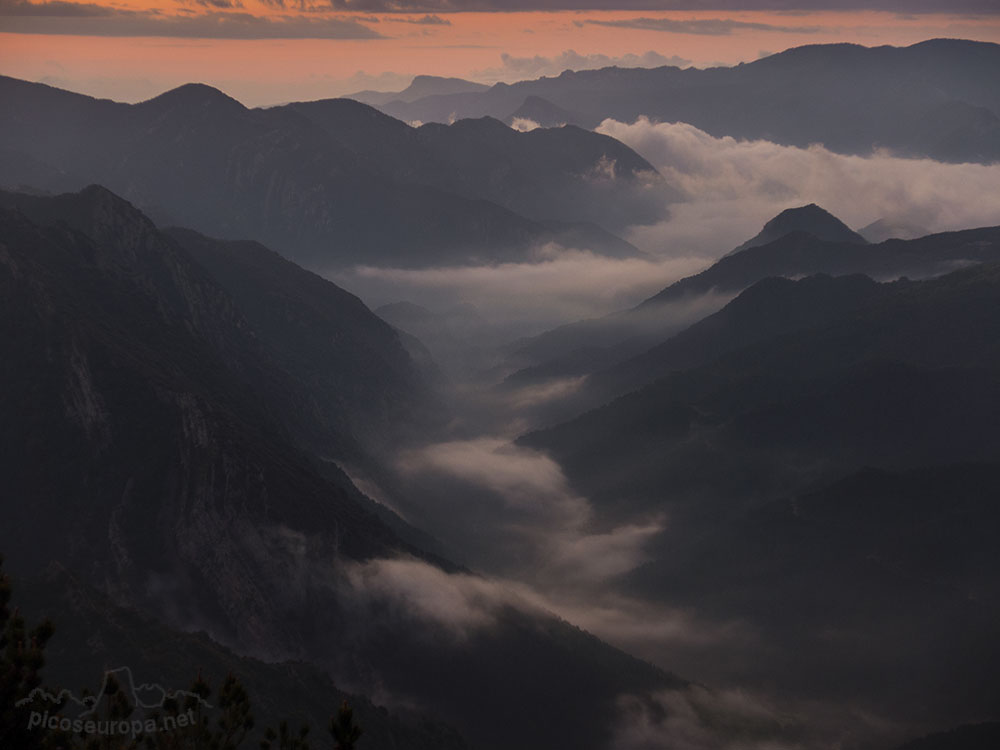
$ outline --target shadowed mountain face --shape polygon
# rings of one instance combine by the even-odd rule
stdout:
[[[727,309],[630,364],[657,368],[670,361],[673,373],[568,423],[522,437],[519,442],[552,455],[608,522],[625,523],[664,513],[671,522],[650,551],[653,561],[625,577],[625,587],[642,597],[689,607],[715,620],[746,622],[760,638],[758,657],[731,654],[730,679],[777,686],[789,696],[833,699],[861,705],[909,721],[956,725],[987,714],[999,699],[991,675],[1000,661],[993,632],[1000,612],[995,539],[1000,529],[995,500],[1000,442],[1000,265],[986,264],[927,281],[877,284],[859,277],[762,281],[742,294]],[[942,643],[953,644],[946,659],[927,657]],[[779,308],[796,323],[783,322],[775,314]]]
[[[67,224],[104,246],[118,249],[123,241],[148,244],[148,255],[134,257],[141,265],[136,272],[149,274],[149,285],[170,285],[181,271],[159,268],[169,260],[199,281],[223,308],[217,313],[208,301],[184,301],[185,289],[166,289],[161,293],[185,315],[192,315],[194,330],[217,345],[235,372],[265,395],[267,404],[296,440],[326,455],[346,457],[390,442],[414,423],[430,424],[439,409],[423,376],[404,349],[396,332],[370,312],[357,297],[298,267],[257,243],[215,241],[188,230],[171,230],[170,236],[160,232],[136,209],[100,187],[91,187],[80,193],[45,199],[10,193],[0,194],[0,204],[43,225]]]
[[[817,275],[794,282],[784,278],[772,277],[755,284],[722,309],[645,352],[608,368],[594,372],[588,380],[579,399],[596,406],[678,370],[683,370],[709,362],[722,355],[774,336],[810,328],[855,310],[867,303],[881,291],[879,285],[867,277],[859,275],[836,277]]]
[[[308,370],[296,371],[290,353],[268,348],[266,325],[259,336],[238,303],[186,252],[127,203],[97,186],[78,194],[43,200],[4,195],[3,224],[4,382],[12,384],[3,401],[3,461],[8,483],[3,545],[13,563],[36,566],[56,558],[108,587],[121,599],[170,613],[178,621],[200,623],[227,639],[263,653],[295,653],[301,646],[270,602],[283,589],[281,566],[266,561],[265,549],[282,543],[282,534],[316,534],[316,544],[357,559],[407,548],[380,522],[350,483],[328,481],[294,445],[307,440],[334,455],[357,457],[360,446],[350,433],[333,430],[363,416],[348,412],[366,404],[307,403]],[[379,397],[405,405],[418,378],[410,372],[394,394],[371,385],[369,402]],[[368,312],[369,327],[383,326],[389,357],[406,357],[392,331]],[[324,376],[350,380],[350,368]]]
[[[419,371],[396,332],[369,311],[357,297],[284,259],[256,242],[218,242],[186,229],[170,229],[166,232],[195,259],[238,305],[257,338],[285,370],[296,374],[305,418],[315,421],[313,445],[323,452],[322,432],[346,433],[361,444],[376,448],[441,421],[445,406],[432,397],[427,382],[434,374]]]
[[[728,135],[805,147],[815,142],[842,153],[868,153],[877,148],[887,148],[902,155],[925,156],[941,160],[991,162],[1000,159],[1000,100],[994,82],[1000,74],[1000,45],[939,38],[904,48],[869,48],[848,44],[804,46],[731,68],[696,69],[692,68],[622,69],[618,68],[564,73],[557,77],[494,86],[486,92],[443,95],[383,105],[384,111],[400,119],[445,122],[451,117],[506,117],[524,107],[545,119],[545,112],[559,112],[552,120],[593,128],[608,117],[629,123],[644,115],[655,121],[686,122],[716,136]]]
[[[541,244],[562,241],[564,227],[554,228],[545,221],[569,223],[577,232],[571,239],[597,252],[636,254],[629,244],[580,222],[603,221],[610,231],[633,222],[659,219],[663,206],[633,201],[651,183],[663,182],[650,165],[618,141],[574,128],[519,134],[492,120],[416,130],[353,100],[331,100],[252,111],[211,87],[192,83],[135,106],[99,100],[9,78],[0,78],[0,93],[6,105],[0,119],[0,157],[7,185],[65,191],[98,181],[123,195],[163,224],[182,224],[219,237],[259,239],[298,261],[326,268],[356,263],[420,266],[438,263],[528,259]]]
[[[354,459],[365,452],[360,435],[335,429],[356,424],[359,408],[374,427],[384,419],[402,419],[409,404],[421,409],[420,379],[394,332],[350,295],[253,243],[216,242],[182,229],[163,233],[129,204],[98,186],[50,199],[4,193],[0,210],[0,336],[4,350],[0,375],[9,386],[0,399],[0,466],[5,478],[0,545],[16,573],[33,574],[54,560],[111,599],[183,630],[203,630],[241,654],[308,661],[330,675],[339,687],[444,720],[477,747],[551,748],[566,740],[578,748],[605,748],[614,730],[621,695],[685,688],[686,683],[604,644],[491,581],[483,580],[413,546],[424,537],[361,494],[336,465],[315,456],[321,450]],[[389,732],[421,742],[436,730],[389,725]],[[81,619],[99,629],[82,605]],[[137,650],[146,656],[154,645],[138,643]],[[459,744],[444,732],[444,747]]]

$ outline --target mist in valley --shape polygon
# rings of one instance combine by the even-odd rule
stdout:
[[[567,417],[557,406],[583,388],[588,376],[557,377],[521,386],[504,381],[521,365],[516,354],[527,338],[575,321],[609,316],[632,307],[681,278],[700,272],[756,233],[767,220],[789,208],[816,202],[857,230],[883,219],[902,240],[967,227],[1000,225],[1000,165],[952,164],[889,155],[846,156],[815,146],[805,149],[766,142],[716,138],[686,124],[655,124],[642,117],[632,125],[606,120],[598,130],[624,141],[654,165],[671,188],[663,194],[665,221],[627,227],[621,234],[644,253],[643,259],[608,259],[581,248],[546,247],[535,262],[443,267],[415,270],[360,266],[329,274],[400,328],[424,341],[442,371],[450,424],[432,443],[410,445],[386,460],[391,470],[374,493],[410,522],[435,534],[451,557],[488,578],[498,594],[477,590],[471,598],[481,606],[496,600],[546,610],[659,667],[712,686],[713,690],[621,697],[622,729],[614,744],[621,748],[798,748],[883,746],[902,729],[861,696],[849,700],[831,679],[818,674],[805,680],[792,655],[737,612],[704,611],[687,598],[672,602],[669,590],[652,600],[634,589],[627,579],[654,558],[675,523],[683,535],[685,522],[664,509],[615,518],[603,513],[547,452],[514,443],[519,436]],[[469,610],[468,593],[447,594],[392,576],[378,588],[389,597],[398,587],[422,618],[442,606],[466,627],[486,617]],[[662,339],[722,308],[734,295],[710,293],[650,311]],[[669,482],[644,500],[649,507],[669,508]],[[707,727],[714,711],[739,740],[731,742]],[[644,326],[637,317],[629,322],[639,334]],[[799,687],[784,690],[782,679]]]

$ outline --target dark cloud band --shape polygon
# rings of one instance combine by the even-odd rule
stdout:
[[[591,19],[579,23],[610,27],[657,31],[675,33],[718,36],[728,35],[738,31],[766,31],[796,33],[818,33],[821,29],[815,26],[784,26],[751,22],[744,22],[728,19],[698,19],[680,20],[660,18],[642,18],[604,21]]]
[[[354,19],[299,16],[279,17],[261,17],[242,12],[222,12],[217,10],[186,16],[166,16],[151,12],[133,11],[105,7],[95,4],[74,4],[57,0],[49,3],[31,4],[18,0],[0,0],[0,30],[9,33],[19,33],[127,37],[134,36],[227,39],[380,39],[382,35]],[[227,7],[219,3],[230,2],[229,7],[238,7],[239,0],[207,0],[212,7]]]

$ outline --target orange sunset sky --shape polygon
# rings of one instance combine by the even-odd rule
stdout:
[[[906,0],[881,5],[892,10],[835,11],[778,2],[788,10],[744,10],[748,5],[720,0],[721,9],[655,10],[671,3],[635,2],[646,10],[608,10],[621,4],[586,3],[595,9],[502,11],[514,3],[494,2],[501,10],[431,12],[435,7],[489,7],[486,0],[472,6],[446,0],[420,5],[396,2],[327,0],[320,6],[309,0],[130,0],[91,2],[0,0],[0,73],[118,100],[139,101],[191,80],[210,83],[251,106],[336,96],[364,89],[401,90],[416,73],[461,77],[488,83],[554,75],[562,70],[610,65],[731,65],[802,44],[837,42],[904,45],[935,37],[953,37],[1000,42],[1000,2],[968,0],[966,12],[941,12],[934,2],[914,2],[921,12],[906,12]],[[416,8],[415,12],[382,12],[397,7]],[[372,9],[365,12],[343,12],[343,7]],[[939,8],[955,8],[957,4],[941,2]]]

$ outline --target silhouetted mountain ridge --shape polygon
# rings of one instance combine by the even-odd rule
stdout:
[[[453,94],[384,105],[385,111],[401,119],[445,122],[450,117],[509,116],[531,95],[576,116],[568,122],[592,129],[608,117],[628,123],[643,115],[657,122],[687,122],[713,135],[765,140],[802,147],[819,142],[836,152],[867,154],[881,147],[906,156],[924,156],[946,161],[990,163],[1000,159],[1000,100],[992,83],[1000,72],[1000,44],[935,38],[907,47],[864,47],[852,44],[806,45],[733,67],[629,69],[615,67],[564,73],[557,77],[495,85],[486,92]]]
[[[510,360],[518,370],[511,378],[513,384],[535,382],[552,377],[576,376],[608,368],[644,352],[699,319],[714,312],[744,289],[763,279],[774,276],[794,278],[818,274],[836,275],[865,274],[877,279],[890,279],[902,276],[925,277],[944,273],[961,265],[1000,259],[1000,228],[986,228],[936,234],[913,240],[888,240],[871,246],[854,240],[852,231],[819,207],[805,211],[794,209],[768,222],[781,236],[765,244],[739,249],[723,257],[702,272],[681,279],[630,309],[600,318],[570,323],[513,345]],[[826,241],[798,228],[783,234],[780,230],[798,223],[799,216],[811,220],[818,216],[835,234],[851,236],[848,241]]]
[[[602,253],[608,233],[590,231],[586,223],[597,220],[613,231],[632,219],[656,219],[663,206],[631,202],[632,193],[650,180],[660,179],[655,170],[624,145],[600,135],[568,131],[525,137],[508,129],[500,145],[497,130],[462,124],[425,134],[350,99],[312,102],[250,110],[221,92],[201,84],[188,84],[134,106],[99,100],[9,78],[0,78],[0,92],[7,105],[0,117],[0,141],[9,185],[26,185],[52,191],[75,190],[92,183],[105,184],[150,213],[158,223],[188,226],[216,237],[259,240],[298,261],[325,268],[359,262],[408,266],[532,259],[535,248],[562,237],[542,222],[547,219],[573,224],[575,240],[584,239],[589,249]],[[631,246],[614,237],[607,250],[617,255]],[[612,179],[602,165],[619,165]],[[608,179],[591,179],[595,169]]]

